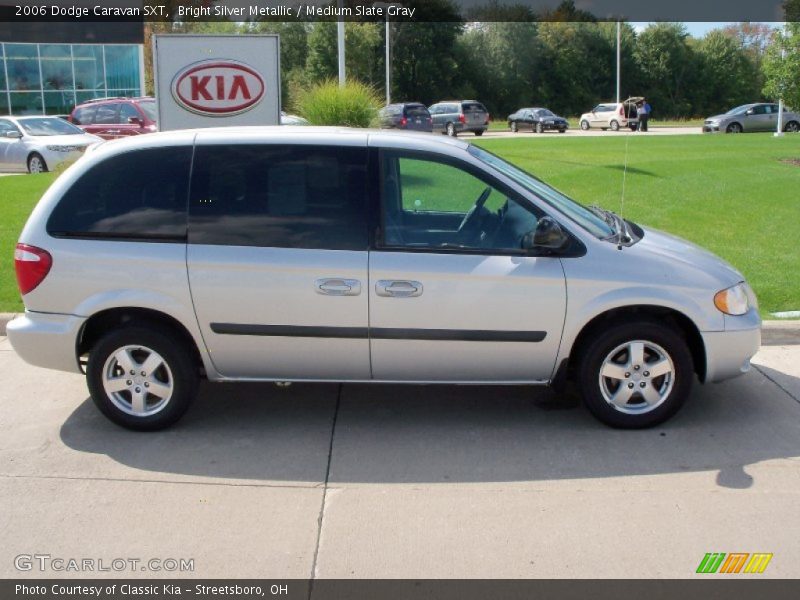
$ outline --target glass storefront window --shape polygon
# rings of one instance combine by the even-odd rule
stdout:
[[[11,111],[13,115],[43,115],[42,95],[40,92],[10,92]]]
[[[139,55],[138,48],[134,46],[105,46],[106,78],[107,88],[112,89],[139,88]]]
[[[119,96],[135,97],[141,94],[140,50],[138,45],[53,44],[32,44],[0,43],[0,114],[68,114],[76,104],[100,97]]]
[[[41,90],[41,81],[37,46],[33,44],[5,44],[5,58],[8,77],[8,85],[10,90]]]
[[[74,85],[71,50],[69,45],[63,45],[41,44],[40,48],[42,75],[42,79],[45,90],[70,90],[74,89]]]
[[[73,58],[75,78],[75,86],[76,90],[83,90],[106,89],[105,80],[103,56],[103,50],[102,46],[75,45],[73,48]]]

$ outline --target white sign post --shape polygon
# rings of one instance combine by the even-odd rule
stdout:
[[[155,35],[153,39],[154,75],[159,127],[161,131],[191,128],[280,124],[280,48],[278,35]]]

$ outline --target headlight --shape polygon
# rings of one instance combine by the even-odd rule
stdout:
[[[750,307],[750,296],[754,296],[745,281],[740,283],[715,294],[714,299],[714,303],[718,310],[726,314],[736,316],[746,314]]]

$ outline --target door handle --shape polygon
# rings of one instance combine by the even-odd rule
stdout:
[[[337,278],[324,278],[315,280],[315,289],[317,293],[325,295],[336,296],[358,296],[361,292],[361,284],[358,280]]]
[[[406,297],[417,297],[423,294],[423,284],[417,281],[397,280],[380,280],[376,282],[376,292],[378,296],[403,298]]]

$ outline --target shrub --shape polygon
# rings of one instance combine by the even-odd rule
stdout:
[[[368,127],[374,123],[381,101],[379,96],[373,88],[359,82],[349,82],[341,89],[336,80],[328,80],[299,93],[296,105],[298,112],[313,125],[330,125],[356,127]]]

